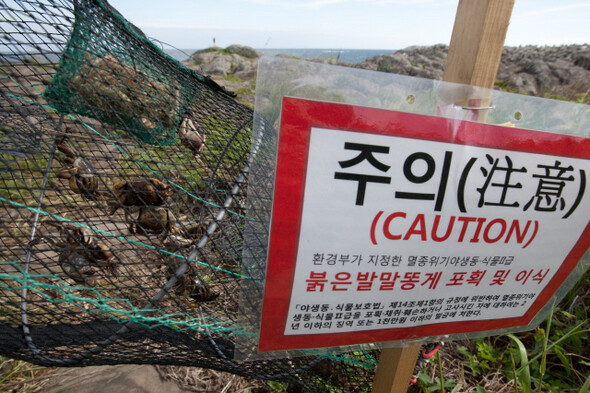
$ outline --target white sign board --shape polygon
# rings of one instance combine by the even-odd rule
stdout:
[[[283,103],[267,277],[261,331],[260,350],[322,347],[495,329],[528,324],[560,286],[589,246],[590,197],[586,185],[590,167],[589,139],[467,122],[455,130],[442,118],[313,101],[285,98]]]

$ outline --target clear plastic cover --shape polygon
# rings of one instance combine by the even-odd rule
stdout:
[[[283,97],[292,97],[433,116],[444,118],[452,130],[456,130],[466,120],[586,138],[590,137],[590,106],[515,94],[470,86],[399,75],[276,57],[262,57],[259,62],[257,83],[254,130],[250,171],[248,181],[248,200],[244,250],[244,268],[250,290],[240,293],[240,312],[251,320],[251,315],[261,315],[269,237],[280,121]],[[391,346],[404,346],[408,341],[401,341],[301,350],[258,352],[259,326],[250,326],[236,351],[236,358],[241,360],[304,355],[340,351],[345,352]],[[551,309],[569,290],[590,265],[590,258],[587,252],[544,308],[540,310],[529,325],[428,338],[450,340],[495,335],[532,329],[547,317]],[[289,290],[289,283],[284,283],[285,290]]]

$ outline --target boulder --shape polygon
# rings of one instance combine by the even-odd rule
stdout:
[[[257,69],[257,60],[261,53],[248,46],[232,45],[224,49],[218,48],[210,48],[193,53],[188,59],[183,62],[187,66],[194,68],[205,75],[212,76],[224,77],[230,74],[234,74],[239,78],[245,79],[254,77]]]
[[[590,44],[544,47],[532,46],[510,47],[504,48],[498,73],[496,87],[523,94],[541,96],[556,96],[577,101],[590,90]],[[209,76],[230,90],[253,91],[259,57],[261,53],[247,46],[233,45],[226,48],[211,48],[195,52],[183,63]],[[385,55],[377,56],[356,64],[338,63],[324,59],[313,59],[312,61],[333,63],[353,67],[432,79],[442,79],[449,46],[442,44],[428,46],[414,46]],[[251,95],[248,100],[253,100],[253,93],[246,93]]]
[[[533,46],[505,47],[503,53],[497,76],[497,87],[520,93],[539,96],[556,95],[569,99],[575,100],[590,90],[590,45],[565,45],[563,46],[541,47]],[[442,79],[445,64],[448,51],[448,46],[441,44],[424,47],[409,47],[391,54],[371,58],[361,63],[349,65],[355,67],[433,79]]]
[[[252,59],[261,57],[262,53],[252,48],[247,46],[235,45],[231,45],[226,48],[226,50],[231,54],[235,54],[244,57]]]

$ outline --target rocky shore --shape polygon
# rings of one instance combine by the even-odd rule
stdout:
[[[517,93],[545,97],[573,100],[590,104],[590,44],[583,45],[551,46],[539,47],[535,46],[505,47],[497,75],[496,88]],[[204,74],[210,76],[221,85],[237,93],[240,100],[253,106],[257,63],[261,53],[251,48],[238,45],[233,45],[226,48],[211,48],[195,52],[184,63]],[[312,60],[352,67],[434,79],[442,79],[448,49],[448,45],[438,44],[433,46],[417,47],[410,47],[391,54],[373,57],[357,64],[338,63],[333,60]]]

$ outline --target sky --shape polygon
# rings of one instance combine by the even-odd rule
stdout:
[[[214,37],[217,46],[226,47],[232,44],[246,45],[258,49],[287,48],[378,49],[402,49],[412,45],[449,44],[459,0],[109,0],[111,4],[126,18],[143,30],[146,35],[181,49],[200,49],[212,46]],[[505,44],[510,46],[529,45],[553,45],[590,43],[590,0],[515,0]]]

